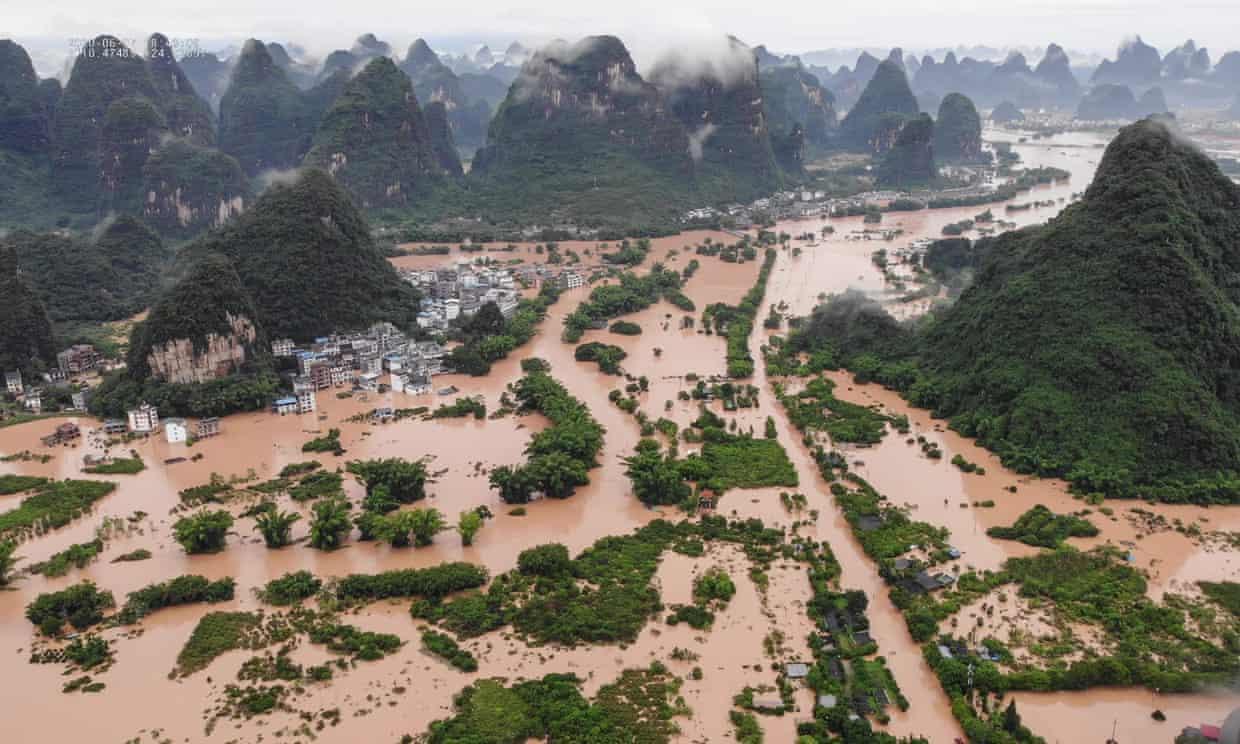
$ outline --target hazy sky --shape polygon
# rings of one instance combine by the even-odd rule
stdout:
[[[681,38],[731,33],[752,45],[763,43],[777,52],[799,52],[830,47],[904,47],[912,50],[954,45],[1041,46],[1053,40],[1068,48],[1111,54],[1123,36],[1137,34],[1164,51],[1190,37],[1210,48],[1215,60],[1229,46],[1240,47],[1240,5],[1234,0],[991,0],[712,0],[622,0],[615,2],[552,0],[536,3],[513,0],[426,1],[364,0],[97,0],[0,0],[0,34],[39,48],[40,61],[53,54],[58,43],[106,32],[125,38],[143,38],[155,29],[175,38],[200,40],[208,48],[253,36],[270,40],[298,41],[315,53],[348,46],[359,33],[372,31],[402,52],[410,41],[422,35],[440,49],[463,48],[475,40],[502,47],[512,38],[535,43],[559,36],[569,39],[592,33],[616,33],[635,50],[635,55]]]

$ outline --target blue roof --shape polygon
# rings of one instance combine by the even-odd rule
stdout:
[[[276,400],[275,403],[277,405],[296,405],[298,400],[294,397],[284,397]]]

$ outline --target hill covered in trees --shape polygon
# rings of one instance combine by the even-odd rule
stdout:
[[[1047,224],[1004,234],[981,244],[979,256],[962,251],[960,260],[977,266],[974,284],[916,335],[881,313],[845,311],[843,300],[816,313],[793,340],[799,349],[829,349],[861,376],[903,390],[910,400],[950,419],[953,427],[999,453],[1006,464],[1021,471],[1065,477],[1079,489],[1114,496],[1147,496],[1174,501],[1240,503],[1240,249],[1240,191],[1209,158],[1156,120],[1144,120],[1124,128],[1108,148],[1085,197]]]
[[[840,125],[840,143],[846,148],[876,154],[883,154],[892,147],[900,130],[908,120],[918,115],[919,107],[910,87],[904,71],[899,64],[891,60],[884,60],[878,67],[856,103],[849,111]]]
[[[410,200],[431,181],[446,172],[439,166],[443,157],[455,162],[455,149],[447,142],[446,151],[436,152],[427,120],[415,97],[410,79],[388,58],[380,56],[372,59],[361,72],[352,79],[324,116],[314,136],[314,144],[305,157],[305,164],[326,170],[352,193],[363,207],[400,205]],[[454,170],[460,171],[459,161]]]
[[[182,249],[182,260],[192,263],[214,253],[229,258],[256,307],[257,325],[276,338],[286,336],[302,340],[339,331],[361,328],[384,319],[406,327],[413,325],[418,311],[418,293],[404,282],[375,246],[368,224],[348,194],[324,171],[307,167],[293,182],[273,185],[247,211],[221,229],[204,236]]]
[[[54,322],[95,322],[119,320],[133,315],[146,307],[159,287],[161,273],[171,257],[160,238],[142,222],[132,217],[120,217],[108,223],[97,237],[69,237],[56,233],[37,233],[18,229],[0,240],[0,244],[12,250],[16,261]]]
[[[15,251],[11,246],[0,244],[0,296],[5,297],[6,311],[0,314],[0,375],[7,371],[19,370],[28,375],[38,370],[40,366],[52,363],[56,357],[50,322],[41,300],[30,285],[24,272],[20,269]]]
[[[941,102],[934,125],[934,156],[941,161],[978,161],[982,156],[981,121],[977,110],[970,98],[958,93],[949,93]]]

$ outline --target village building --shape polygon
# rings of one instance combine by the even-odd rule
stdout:
[[[293,355],[294,351],[294,342],[288,338],[283,338],[272,341],[272,354],[277,357],[288,357]]]
[[[196,426],[196,438],[201,439],[209,438],[220,434],[221,430],[221,420],[217,417],[210,417],[199,420]]]
[[[188,425],[186,420],[182,418],[169,418],[164,421],[164,430],[166,441],[171,444],[182,443],[186,442],[188,438]]]
[[[305,378],[299,378],[294,381],[294,391],[297,401],[297,411],[300,414],[311,413],[317,409],[316,390],[318,389],[314,383]]]
[[[108,435],[113,435],[124,434],[129,430],[126,421],[119,419],[105,419],[102,425],[103,432]]]
[[[62,374],[69,377],[78,375],[98,369],[102,362],[102,357],[93,346],[86,344],[77,344],[62,351],[57,354],[58,367]]]
[[[558,277],[558,284],[560,289],[567,290],[579,288],[585,285],[585,278],[580,272],[573,270],[563,270]]]
[[[20,370],[6,371],[5,376],[6,392],[12,395],[21,395],[24,391],[23,379]]]
[[[130,410],[127,414],[129,431],[136,433],[150,433],[156,431],[160,424],[157,408],[144,402],[139,408]]]
[[[67,422],[59,425],[52,434],[44,437],[41,440],[44,445],[50,447],[69,442],[80,438],[81,434],[79,426],[75,423]]]
[[[280,415],[294,414],[298,412],[298,398],[293,396],[287,396],[276,399],[272,406],[273,412]]]
[[[42,390],[38,388],[31,388],[26,391],[23,401],[24,407],[32,413],[37,414],[41,414],[43,409],[42,402]]]
[[[87,409],[91,395],[91,389],[84,388],[71,393],[71,402],[73,410],[84,411]]]

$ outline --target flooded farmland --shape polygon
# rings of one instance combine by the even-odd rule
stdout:
[[[527,439],[546,422],[538,416],[425,421],[412,419],[382,425],[347,420],[381,405],[433,407],[450,398],[437,395],[320,396],[319,416],[234,415],[225,419],[223,435],[188,448],[155,438],[130,444],[149,466],[138,475],[106,477],[120,485],[84,519],[20,545],[25,566],[92,537],[102,518],[142,515],[109,541],[99,561],[57,579],[30,574],[0,596],[0,650],[8,655],[11,691],[0,727],[0,740],[203,741],[306,740],[296,716],[280,712],[241,721],[222,720],[208,738],[203,715],[249,654],[232,651],[195,676],[169,680],[177,654],[205,609],[196,605],[161,611],[141,622],[139,633],[105,632],[115,640],[117,664],[99,677],[108,687],[95,695],[63,695],[51,716],[46,702],[64,682],[59,665],[26,663],[35,633],[22,611],[38,594],[90,579],[118,596],[183,573],[236,578],[238,598],[211,609],[255,609],[261,606],[250,590],[287,572],[304,569],[324,577],[463,561],[484,564],[494,575],[513,568],[520,550],[559,541],[575,554],[604,536],[624,534],[674,510],[647,510],[632,494],[623,461],[641,438],[638,422],[607,399],[625,380],[574,360],[572,346],[559,339],[564,319],[589,293],[585,288],[564,293],[533,340],[480,378],[437,377],[495,408],[508,385],[521,377],[520,358],[541,357],[572,395],[584,401],[607,432],[599,467],[571,499],[531,503],[524,516],[512,515],[486,483],[490,467],[520,461]],[[746,685],[776,680],[762,641],[775,628],[787,635],[786,661],[807,657],[809,586],[798,563],[777,562],[764,592],[748,578],[745,558],[732,546],[714,544],[701,558],[665,553],[656,579],[665,604],[688,601],[694,576],[716,564],[737,578],[737,593],[709,632],[650,621],[633,644],[535,648],[504,632],[462,643],[480,658],[477,674],[461,673],[419,650],[407,603],[376,603],[349,617],[365,630],[395,633],[407,642],[393,657],[359,665],[296,699],[302,711],[341,709],[341,723],[313,733],[317,741],[396,741],[450,714],[453,695],[477,677],[533,678],[551,672],[575,672],[591,694],[624,670],[661,660],[686,681],[681,692],[693,715],[677,720],[685,743],[729,740],[728,703]],[[496,514],[468,548],[452,533],[441,534],[431,547],[394,549],[380,543],[348,541],[343,549],[324,553],[300,544],[269,551],[248,520],[238,520],[225,552],[187,557],[170,535],[179,491],[206,483],[212,475],[272,478],[286,465],[308,459],[300,445],[331,427],[339,427],[345,455],[319,457],[330,470],[351,459],[429,457],[434,480],[427,503],[450,516],[484,504]],[[1035,503],[1063,513],[1083,508],[1060,482],[1015,475],[988,453],[887,391],[835,374],[839,397],[908,416],[914,433],[936,442],[946,457],[933,461],[894,433],[873,447],[844,448],[858,473],[917,519],[948,528],[966,566],[987,570],[1034,548],[985,536],[986,528],[1008,524]],[[911,707],[892,711],[888,731],[948,743],[962,735],[936,678],[923,659],[873,562],[866,558],[779,404],[760,363],[751,382],[761,390],[760,407],[735,413],[739,428],[760,430],[770,415],[817,520],[801,531],[829,543],[842,568],[841,586],[868,594],[871,632]],[[1227,535],[1240,532],[1240,509],[1107,502],[1112,515],[1093,519],[1101,534],[1070,541],[1081,548],[1104,543],[1122,548],[1148,576],[1151,596],[1192,591],[1196,580],[1240,580],[1240,552]],[[777,226],[793,235],[834,227],[834,235],[792,242],[801,252],[780,251],[768,284],[765,305],[786,303],[792,314],[807,314],[823,295],[856,288],[898,310],[900,297],[869,257],[874,250],[940,236],[943,226],[978,214],[978,207],[885,215],[882,227],[904,231],[891,242],[864,239],[862,218],[806,220]],[[1170,741],[1183,725],[1220,721],[1237,701],[1214,695],[1163,695],[1126,689],[1016,695],[1025,723],[1051,741],[1104,741],[1117,719],[1120,742]],[[724,339],[681,326],[685,313],[664,302],[629,316],[643,331],[634,337],[589,330],[583,339],[615,344],[626,350],[625,371],[649,378],[641,410],[687,427],[699,405],[677,395],[692,388],[691,377],[724,374]],[[1040,188],[1016,200],[1052,202],[1008,215],[1018,225],[1045,221],[1088,184],[1105,140],[1085,133],[1014,145],[1027,166],[1055,166],[1072,172],[1071,181]],[[684,290],[698,306],[738,302],[756,279],[758,262],[731,264],[706,256]],[[85,437],[80,445],[49,450],[51,462],[0,462],[0,473],[82,478],[82,456],[102,453],[100,437]],[[720,502],[719,511],[787,527],[792,522],[775,489],[731,490]],[[726,233],[695,233],[655,240],[646,262],[683,269],[701,239],[732,240]],[[37,440],[58,422],[49,420],[0,429],[0,454],[39,449]],[[795,715],[759,718],[769,741],[792,741],[797,718],[809,716],[813,702],[802,688]],[[456,256],[397,257],[401,268],[434,267]],[[962,473],[947,462],[956,453],[985,466],[986,475]],[[113,564],[113,557],[141,548],[151,550],[151,560]],[[325,653],[316,646],[296,649],[299,663],[320,663]],[[675,648],[692,650],[694,663],[668,661]],[[525,244],[503,258],[539,259]],[[757,324],[750,343],[753,353],[769,334]],[[596,243],[565,243],[560,250],[596,250]],[[0,510],[17,505],[17,495],[0,497]],[[349,496],[359,498],[363,489],[346,477]],[[1149,718],[1156,707],[1168,716],[1162,724]],[[308,530],[304,519],[293,528],[295,540]],[[166,465],[165,460],[192,455],[202,458]],[[82,418],[83,430],[97,429],[99,422]]]

